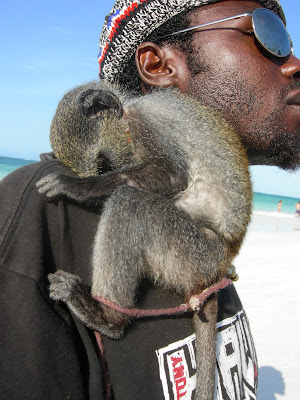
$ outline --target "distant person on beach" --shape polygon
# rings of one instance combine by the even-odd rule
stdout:
[[[281,211],[283,201],[281,199],[278,203],[277,208],[278,213],[282,212]]]
[[[114,400],[140,400],[193,399],[197,369],[194,351],[194,332],[190,316],[159,318],[150,318],[134,323],[122,340],[103,339],[106,364],[101,358],[92,332],[78,321],[64,305],[50,300],[47,275],[61,269],[80,276],[84,284],[91,285],[91,257],[94,238],[101,214],[101,207],[82,208],[66,201],[48,202],[37,192],[36,182],[53,171],[71,176],[76,175],[51,155],[41,156],[41,162],[23,167],[0,181],[0,308],[1,377],[0,390],[2,399],[85,400],[105,400],[104,389],[107,383],[106,365]],[[274,165],[289,171],[300,167],[300,60],[293,55],[291,42],[285,26],[285,16],[278,0],[241,1],[235,0],[118,0],[105,20],[100,41],[100,80],[121,85],[124,90],[142,95],[153,90],[175,87],[224,116],[236,129],[252,165]],[[247,317],[233,284],[218,293],[218,345],[216,349],[216,376],[215,399],[256,399],[258,369],[255,350]],[[184,299],[163,287],[146,280],[141,283],[137,297],[137,307],[149,309],[177,307]]]
[[[296,212],[295,210],[295,215],[296,217],[300,217],[300,200],[295,204]]]

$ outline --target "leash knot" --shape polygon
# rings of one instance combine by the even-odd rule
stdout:
[[[187,302],[188,309],[189,309],[197,313],[199,313],[202,308],[203,308],[205,303],[210,296],[215,293],[231,284],[232,284],[232,280],[228,278],[223,278],[221,281],[211,286],[206,289],[199,295],[195,295],[190,298],[188,304]]]

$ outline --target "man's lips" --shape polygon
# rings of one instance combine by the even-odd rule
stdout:
[[[286,100],[286,103],[289,105],[300,105],[300,91],[295,92],[291,93],[287,96]]]

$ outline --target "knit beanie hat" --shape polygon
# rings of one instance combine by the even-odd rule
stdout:
[[[100,72],[99,77],[113,83],[122,71],[135,52],[138,46],[157,28],[171,18],[178,14],[196,7],[218,2],[219,0],[117,0],[114,5],[104,24],[100,38],[100,49],[99,60]],[[260,0],[259,4],[276,12],[285,23],[285,17],[279,0]]]

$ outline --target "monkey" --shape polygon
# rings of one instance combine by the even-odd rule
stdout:
[[[57,158],[78,174],[78,178],[53,173],[43,178],[37,183],[38,191],[52,201],[62,198],[87,206],[97,206],[104,197],[105,203],[95,238],[92,261],[93,267],[91,295],[78,276],[61,271],[49,275],[51,299],[64,301],[72,312],[88,327],[114,339],[122,338],[130,318],[96,301],[92,296],[102,296],[125,308],[134,308],[135,295],[142,277],[147,277],[157,284],[173,290],[186,299],[202,292],[227,274],[245,236],[251,213],[252,194],[247,155],[238,135],[228,122],[210,108],[174,88],[160,89],[139,97],[129,95],[112,86],[92,82],[75,88],[66,94],[61,101],[51,124],[50,137],[52,148]],[[196,305],[193,320],[196,337],[196,353],[197,375],[196,400],[208,400],[214,398],[217,295],[213,295],[200,313]]]

